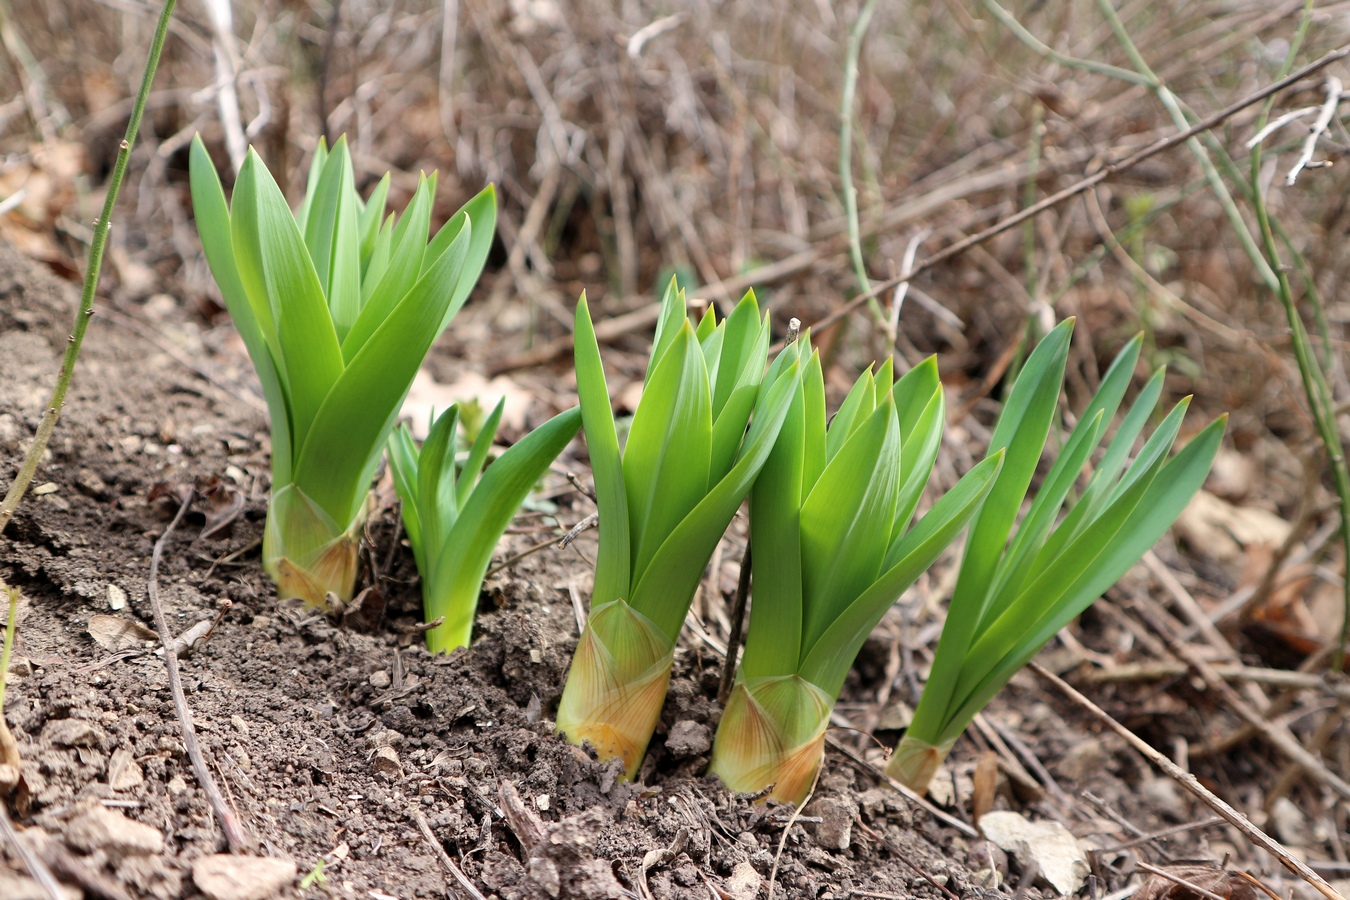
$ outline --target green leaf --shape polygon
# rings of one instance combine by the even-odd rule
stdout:
[[[417,482],[418,478],[419,453],[409,429],[404,425],[399,427],[391,434],[387,449],[391,473],[396,492],[401,500],[401,516],[409,543],[413,551],[419,572],[427,571],[426,562],[424,558],[422,532],[418,510]]]
[[[467,300],[483,270],[495,238],[497,213],[495,187],[491,183],[465,205],[450,222],[455,222],[461,212],[465,217],[465,229],[472,225],[472,231],[466,256],[462,266],[462,276],[456,286],[450,303],[444,315],[437,334],[442,333]],[[439,232],[428,248],[427,260],[434,259],[443,249],[442,238]],[[449,221],[442,229],[444,233],[451,226]],[[423,264],[424,269],[432,264],[426,260]]]
[[[504,411],[505,398],[503,396],[480,428],[461,473],[457,487],[459,502],[461,506],[465,503],[485,465]]]
[[[391,180],[390,174],[386,173],[373,190],[369,198],[362,207],[357,229],[360,236],[360,254],[362,279],[366,275],[376,244],[376,240],[384,217]]]
[[[659,549],[633,590],[630,605],[653,622],[673,643],[679,632],[696,588],[713,550],[770,453],[788,410],[799,373],[795,363],[780,374],[758,405],[740,457],[732,469],[675,528]]]
[[[805,423],[802,476],[802,494],[808,494],[818,480],[827,462],[827,446],[826,409],[822,366],[818,351],[810,353],[802,380]]]
[[[937,558],[956,537],[986,498],[1002,464],[1002,452],[998,452],[979,463],[949,491],[942,496],[902,541],[896,562],[832,621],[817,641],[804,649],[798,673],[830,696],[837,697],[863,643],[889,608]]]
[[[309,220],[305,230],[305,238],[321,287],[325,294],[339,341],[343,338],[354,321],[361,305],[360,272],[359,199],[355,191],[351,161],[344,135],[337,141],[324,166],[314,199],[309,209]]]
[[[652,557],[677,523],[695,507],[707,491],[711,457],[712,427],[709,390],[703,357],[691,326],[686,320],[645,386],[632,422],[623,457],[623,471],[628,500],[634,579],[641,579]]]
[[[428,180],[422,179],[402,219],[394,227],[390,242],[390,256],[377,285],[367,299],[343,341],[342,348],[343,357],[349,363],[418,281],[427,247],[426,243],[434,189]],[[447,296],[447,308],[451,298]]]
[[[754,570],[753,596],[740,671],[743,678],[754,678],[794,672],[799,661],[803,612],[800,517],[806,425],[803,390],[799,379],[777,439],[750,492],[751,563]],[[767,562],[754,565],[759,558]]]
[[[894,404],[888,392],[883,403],[858,426],[830,462],[800,508],[804,620],[801,652],[816,641],[846,605],[866,590],[878,576],[889,544],[901,474],[901,442]]]
[[[644,380],[644,384],[649,381],[657,365],[687,319],[686,304],[684,293],[678,286],[677,279],[673,275],[666,288],[661,301],[661,307],[654,338],[653,347],[649,356],[648,368]],[[715,313],[710,306],[708,315],[712,316],[715,325]]]
[[[296,214],[296,220],[303,228],[308,224],[308,212],[318,187],[321,173],[327,161],[328,151],[326,139],[322,134],[317,142],[308,173],[306,191],[302,204]]]
[[[343,359],[329,311],[308,252],[295,221],[277,185],[254,152],[250,151],[243,168],[254,168],[251,197],[241,184],[236,187],[236,203],[245,198],[250,205],[232,218],[235,253],[244,242],[260,261],[267,295],[276,304],[277,336],[285,363],[294,443],[303,445],[321,405],[343,371]]]
[[[428,271],[356,353],[327,396],[304,443],[296,470],[296,482],[304,481],[306,493],[339,521],[351,521],[369,487],[362,475],[372,469],[415,374],[432,342],[460,273],[468,238],[464,236]]]
[[[631,567],[629,518],[624,477],[613,414],[599,351],[584,292],[578,302],[574,323],[574,356],[578,394],[596,491],[600,537],[592,597],[592,608],[629,596]]]
[[[927,484],[940,447],[945,419],[945,402],[937,373],[935,356],[913,369],[897,382],[891,392],[896,401],[902,439],[902,458],[904,465],[904,484],[899,495],[895,517],[890,534],[892,549],[908,528]]]
[[[855,428],[873,412],[875,407],[875,377],[869,367],[856,381],[828,427],[826,443],[826,462],[831,461],[843,446]]]
[[[190,152],[190,178],[195,220],[208,262],[227,308],[258,374],[268,407],[272,443],[274,485],[279,487],[289,483],[292,460],[291,438],[286,394],[277,367],[235,263],[230,217],[217,172],[198,134],[193,140]]]
[[[459,405],[454,403],[433,422],[419,455],[417,476],[418,510],[423,531],[424,551],[428,564],[428,570],[424,570],[424,576],[429,578],[434,573],[441,558],[441,549],[458,516],[459,510],[455,479],[456,440],[459,420]]]
[[[936,734],[960,672],[960,668],[988,604],[990,586],[1014,520],[1043,450],[1060,392],[1073,322],[1069,319],[1051,331],[1032,352],[1009,393],[990,443],[990,453],[1007,450],[998,476],[973,523],[924,696],[910,727],[919,736]]]
[[[715,373],[710,365],[710,381],[713,387],[712,414],[715,420],[721,413],[736,388],[745,383],[745,371],[754,368],[753,376],[756,381],[763,371],[763,359],[755,366],[756,349],[762,329],[758,307],[753,290],[748,290],[725,322],[719,362]]]
[[[1024,635],[1014,650],[1002,659],[984,678],[962,706],[954,711],[944,735],[955,737],[998,690],[1062,628],[1120,579],[1169,528],[1204,482],[1211,468],[1226,426],[1226,415],[1212,422],[1159,471],[1107,549],[1032,627],[1027,621],[1022,624]]]

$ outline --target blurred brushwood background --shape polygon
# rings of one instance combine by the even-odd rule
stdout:
[[[1347,43],[1350,2],[1159,0],[1120,3],[927,0],[877,4],[857,44],[853,102],[841,118],[850,72],[850,39],[865,4],[824,0],[736,0],[666,3],[613,0],[181,0],[113,232],[105,296],[115,323],[152,332],[212,378],[248,391],[249,369],[233,340],[192,227],[186,170],[189,139],[200,130],[223,172],[253,143],[295,199],[317,137],[347,134],[365,187],[393,169],[392,208],[402,209],[421,170],[440,170],[439,219],[492,180],[502,202],[498,244],[478,292],[428,364],[444,380],[474,371],[555,407],[571,402],[566,340],[576,296],[586,289],[598,320],[612,320],[610,360],[640,380],[658,284],[676,272],[698,295],[725,306],[752,285],[769,304],[780,335],[789,316],[817,322],[861,291],[849,239],[854,234],[868,281],[882,282],[951,242],[988,226]],[[981,454],[1005,376],[1053,320],[1078,316],[1066,397],[1081,406],[1104,365],[1131,334],[1144,331],[1146,370],[1169,363],[1169,395],[1195,394],[1193,425],[1230,410],[1229,440],[1206,490],[1153,560],[1111,595],[1077,655],[1110,681],[1109,664],[1167,657],[1159,637],[1128,614],[1141,591],[1170,604],[1175,636],[1214,658],[1263,667],[1324,666],[1340,629],[1345,569],[1331,448],[1347,432],[1345,351],[1350,313],[1350,167],[1338,164],[1350,142],[1337,92],[1348,67],[1343,59],[1276,96],[1270,116],[1305,113],[1264,138],[1258,178],[1330,403],[1319,432],[1282,298],[1259,259],[1262,241],[1247,172],[1264,104],[1237,111],[1193,149],[1176,147],[930,270],[818,335],[835,392],[893,347],[903,367],[937,352],[952,412],[939,478],[949,484]],[[0,187],[2,235],[63,274],[77,276],[158,8],[146,0],[0,0]],[[1237,727],[1172,718],[1182,701],[1151,693],[1130,724],[1203,742]],[[1323,751],[1339,732],[1338,709],[1315,694],[1292,700],[1299,735]],[[1286,181],[1330,92],[1334,101],[1307,167]],[[933,620],[923,609],[887,629]],[[856,221],[844,199],[856,189]]]

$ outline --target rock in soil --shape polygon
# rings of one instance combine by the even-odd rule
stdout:
[[[296,865],[292,862],[275,858],[246,857],[224,854],[201,857],[194,863],[192,871],[194,883],[211,900],[265,900],[276,895],[293,881],[297,873]]]
[[[65,829],[65,841],[73,847],[86,853],[103,850],[113,857],[154,855],[162,852],[164,848],[163,835],[158,829],[135,821],[116,811],[99,806],[93,806],[71,818]]]

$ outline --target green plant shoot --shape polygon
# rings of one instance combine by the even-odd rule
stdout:
[[[198,136],[191,149],[191,184],[195,217],[210,268],[258,374],[270,413],[273,481],[263,544],[263,566],[277,584],[279,596],[326,608],[329,594],[350,601],[357,573],[359,539],[367,512],[369,487],[402,402],[428,349],[465,302],[483,267],[495,231],[495,195],[491,185],[468,203],[428,241],[436,178],[423,176],[403,217],[384,216],[390,176],[386,175],[364,203],[358,195],[345,139],[339,139],[330,153],[321,141],[313,159],[304,201],[294,215],[262,160],[251,149],[236,182],[229,207],[209,155]]]
[[[457,460],[460,407],[454,404],[434,421],[420,452],[406,424],[395,431],[389,442],[389,457],[395,488],[402,502],[402,518],[421,578],[425,620],[443,622],[425,633],[430,652],[446,652],[469,644],[481,585],[496,546],[525,497],[581,427],[581,412],[576,407],[555,417],[502,453],[485,468],[505,404],[502,400],[481,427],[462,463]]]
[[[1125,395],[1139,355],[1141,338],[1132,339],[1112,363],[1013,535],[1013,525],[1043,452],[1058,404],[1074,320],[1056,327],[1033,351],[1010,391],[991,440],[990,452],[1004,452],[1004,463],[969,532],[964,555],[929,678],[909,728],[888,765],[888,774],[922,793],[969,721],[1057,632],[1115,583],[1171,526],[1207,476],[1221,440],[1227,417],[1217,418],[1170,458],[1190,398],[1173,406],[1131,461],[1128,455],[1159,402],[1165,371],[1157,370],[1124,417],[1092,473],[1084,473]],[[1076,503],[1066,503],[1080,476],[1087,479]]]
[[[944,402],[935,359],[931,357],[893,384],[890,359],[874,375],[870,369],[859,378],[827,429],[824,384],[818,352],[809,355],[775,446],[752,489],[750,501],[753,597],[744,655],[715,738],[711,768],[732,790],[754,794],[774,785],[772,799],[800,804],[809,790],[822,756],[826,726],[839,692],[861,646],[884,613],[955,538],[980,505],[1002,460],[997,453],[973,469],[911,529],[911,523],[939,449],[944,422]]]
[[[722,323],[710,308],[696,330],[688,318],[684,296],[672,280],[665,294],[644,388],[621,456],[597,341],[584,295],[576,308],[575,361],[582,418],[594,476],[599,516],[599,545],[590,615],[575,654],[557,714],[557,729],[575,743],[589,742],[603,758],[621,757],[630,778],[634,776],[659,716],[669,680],[675,643],[708,560],[771,450],[788,409],[797,377],[797,351],[792,344],[765,374],[769,337],[768,315],[761,318],[753,293],[748,293]]]

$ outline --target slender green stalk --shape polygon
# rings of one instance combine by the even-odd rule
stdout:
[[[89,320],[93,313],[93,305],[112,216],[160,57],[176,0],[166,0],[161,12],[124,138],[120,144],[101,214],[96,221],[79,305],[54,389],[28,452],[0,507],[0,533],[6,527],[31,483],[60,415]]]
[[[851,32],[846,57],[840,115],[840,152],[839,166],[848,230],[850,254],[860,292],[869,293],[872,285],[867,275],[861,247],[861,237],[856,188],[853,183],[852,168],[854,104],[861,46],[876,5],[876,0],[867,0]],[[884,322],[885,318],[876,297],[869,299],[869,307],[879,322]]]
[[[0,581],[0,590],[8,596],[8,613],[4,639],[3,650],[0,654],[0,768],[11,768],[15,776],[21,763],[21,759],[16,741],[9,729],[4,714],[4,704],[8,681],[9,666],[14,640],[17,621],[18,602],[20,594],[18,589],[7,585]],[[3,808],[3,797],[0,797],[0,808]]]
[[[1205,146],[1197,136],[1185,142],[1199,164],[1243,247],[1265,285],[1273,290],[1279,289],[1275,273],[1268,264],[1245,222],[1226,184],[1223,180]],[[1146,85],[1155,95],[1168,113],[1176,128],[1184,130],[1192,125],[1175,94],[1161,81],[1140,52],[1116,11],[1111,0],[1098,0],[1098,5],[1122,48],[1135,68],[1146,80]]]
[[[1331,389],[1298,310],[1286,269],[1281,261],[1270,214],[1261,189],[1260,176],[1261,148],[1258,144],[1252,151],[1250,167],[1250,192],[1266,257],[1277,278],[1277,295],[1283,307],[1290,330],[1294,355],[1299,369],[1311,415],[1327,456],[1338,501],[1340,520],[1340,533],[1345,559],[1350,561],[1350,471],[1347,466],[1345,450],[1335,420],[1335,406]],[[1350,577],[1343,580],[1343,601],[1342,622],[1333,664],[1334,669],[1343,670],[1347,645],[1350,641]],[[1294,51],[1292,47],[1286,66],[1291,65]],[[1266,116],[1264,110],[1258,128]]]
[[[20,593],[18,588],[11,587],[0,582],[0,591],[7,595],[8,610],[3,643],[3,651],[0,651],[0,717],[3,716],[4,703],[7,689],[9,666],[14,642],[17,620],[17,612]],[[4,727],[0,721],[0,728]]]

